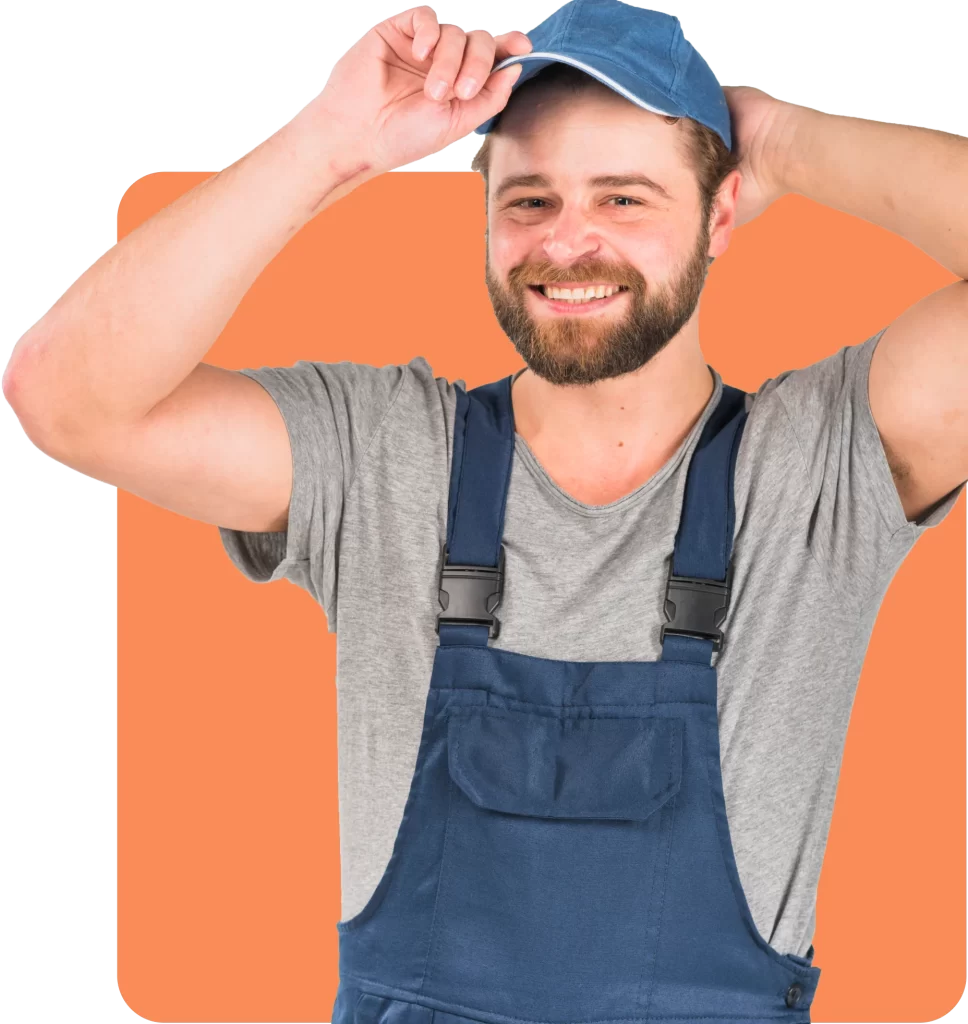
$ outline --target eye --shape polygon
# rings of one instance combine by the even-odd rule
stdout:
[[[533,198],[529,199],[520,199],[515,203],[510,204],[513,207],[519,207],[522,209],[537,209],[537,207],[524,207],[528,203],[544,203],[544,199],[538,199]],[[646,205],[639,199],[634,199],[630,196],[614,196],[607,202],[612,202],[612,200],[622,200],[627,203],[632,203],[636,206],[642,206]]]

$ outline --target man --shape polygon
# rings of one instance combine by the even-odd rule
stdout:
[[[35,444],[59,460],[178,512],[218,525],[229,555],[252,580],[288,579],[310,591],[338,635],[339,749],[343,913],[337,1022],[446,1011],[454,1020],[675,1018],[807,1021],[819,971],[812,965],[815,895],[852,697],[877,608],[892,575],[919,535],[946,517],[968,478],[968,291],[963,280],[924,299],[868,341],[769,380],[745,397],[704,363],[698,337],[698,303],[708,263],[726,250],[731,232],[789,190],[897,230],[964,279],[968,271],[968,215],[953,221],[968,167],[968,142],[942,133],[825,115],[744,87],[722,91],[673,18],[608,0],[569,3],[528,35],[461,31],[419,6],[375,26],[341,58],[321,94],[265,143],[140,226],[89,269],[15,348],[3,389]],[[370,178],[438,150],[475,129],[490,134],[474,165],[485,175],[488,219],[486,280],[497,318],[527,366],[472,397],[416,358],[406,365],[307,362],[235,373],[200,361],[265,263],[315,214]],[[683,572],[676,559],[699,513],[726,523],[722,572]],[[497,531],[503,560],[453,559],[476,513]]]

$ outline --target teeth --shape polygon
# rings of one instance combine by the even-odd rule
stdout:
[[[595,298],[602,298],[607,297],[621,290],[620,286],[614,285],[601,285],[584,288],[569,289],[550,285],[541,285],[541,290],[546,297],[562,301],[569,301],[573,303],[579,303]]]

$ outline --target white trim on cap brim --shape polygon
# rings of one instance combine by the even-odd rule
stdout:
[[[683,115],[674,115],[667,111],[658,109],[642,100],[616,81],[595,68],[570,56],[551,52],[537,51],[522,55],[511,55],[500,62],[492,68],[492,73],[510,65],[532,59],[542,59],[549,58],[572,65],[587,73],[642,108],[661,115],[678,117]]]

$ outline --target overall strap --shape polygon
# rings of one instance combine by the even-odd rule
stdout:
[[[732,571],[731,559],[735,518],[734,503],[734,474],[737,451],[746,421],[745,394],[742,390],[723,384],[721,397],[704,426],[688,467],[682,508],[666,590],[665,607],[666,623],[661,628],[662,660],[687,661],[710,665],[713,651],[720,651],[723,638],[721,627],[728,609]]]
[[[512,374],[495,382],[477,387],[468,392],[456,384],[456,405],[446,541],[443,547],[439,587],[440,611],[436,619],[440,645],[462,644],[487,647],[488,639],[498,636],[500,622],[493,613],[500,603],[503,591],[504,553],[502,542],[506,502],[514,453],[514,426],[511,393]]]
[[[511,393],[512,375],[468,391],[456,385],[456,404],[446,540],[442,550],[437,628],[441,644],[484,646],[499,633],[500,622],[494,613],[502,601],[504,572],[503,525],[514,450],[514,427]],[[736,455],[746,420],[745,391],[723,384],[720,399],[704,426],[690,462],[665,598],[666,623],[661,627],[662,659],[710,664],[713,651],[720,651],[730,593],[732,544],[735,520],[733,490]]]

